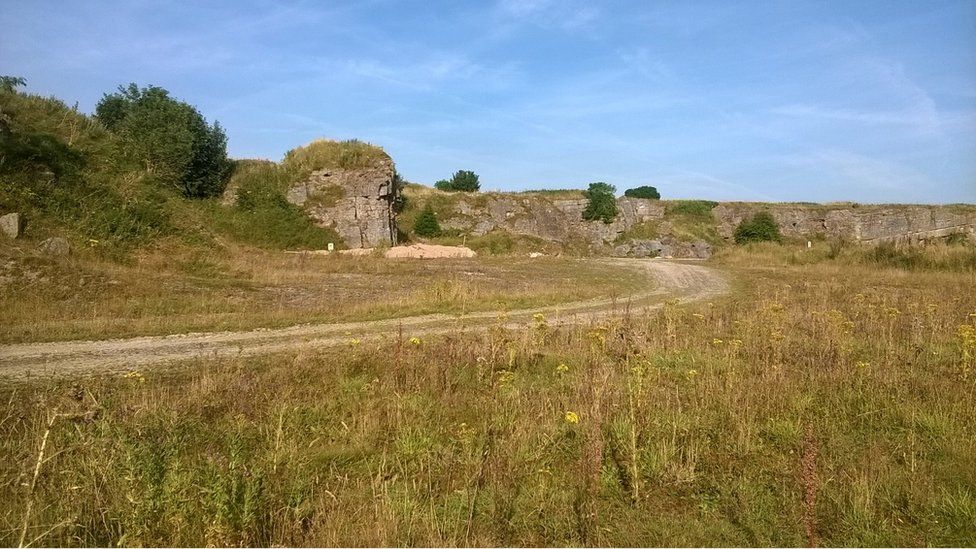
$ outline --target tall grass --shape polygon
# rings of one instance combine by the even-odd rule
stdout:
[[[796,545],[973,545],[976,519],[975,350],[961,334],[976,333],[976,298],[967,274],[932,273],[902,276],[895,270],[825,264],[739,271],[744,284],[737,296],[690,309],[671,303],[657,312],[632,311],[614,320],[565,328],[540,315],[527,326],[430,339],[394,332],[387,343],[361,342],[353,332],[346,347],[329,351],[302,351],[255,359],[200,360],[174,368],[83,379],[6,384],[0,392],[0,449],[0,543],[16,544],[22,530],[37,545]]]
[[[313,171],[330,168],[360,168],[373,166],[376,162],[383,161],[390,162],[390,158],[380,147],[357,140],[338,141],[323,139],[318,139],[304,146],[293,149],[287,152],[281,164],[282,168],[288,172],[293,180],[301,180]]]
[[[937,242],[926,245],[898,245],[890,243],[874,244],[848,242],[843,240],[817,241],[809,248],[793,244],[756,243],[727,248],[717,254],[718,261],[733,265],[746,265],[758,259],[771,266],[796,265],[800,266],[826,264],[837,266],[859,266],[871,268],[887,268],[918,272],[943,272],[976,273],[976,246],[967,241],[957,240],[953,243]]]

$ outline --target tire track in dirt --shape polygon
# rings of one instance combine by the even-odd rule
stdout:
[[[613,259],[604,261],[612,265],[644,269],[655,283],[653,290],[619,299],[604,298],[530,309],[480,312],[461,315],[436,314],[383,320],[330,324],[301,325],[284,328],[229,332],[195,333],[93,341],[69,341],[6,345],[0,346],[0,377],[64,376],[123,370],[196,358],[246,356],[346,344],[354,337],[365,343],[395,337],[401,326],[405,337],[439,334],[481,329],[496,323],[503,313],[506,325],[517,326],[530,322],[534,313],[544,313],[552,323],[581,322],[631,309],[651,309],[661,307],[665,300],[672,298],[685,302],[707,299],[725,293],[729,287],[725,277],[712,268],[700,264],[654,260]]]

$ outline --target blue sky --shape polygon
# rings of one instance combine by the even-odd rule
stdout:
[[[280,159],[285,151],[318,137],[359,138],[385,147],[407,180],[430,183],[463,168],[480,173],[483,189],[569,188],[604,180],[622,189],[647,183],[658,187],[666,198],[887,202],[976,202],[976,2],[630,2],[578,2],[574,0],[503,0],[496,2],[255,2],[240,0],[213,2],[82,2],[0,0],[0,73],[27,77],[29,91],[57,96],[90,112],[103,93],[129,81],[162,86],[226,126],[232,156]]]

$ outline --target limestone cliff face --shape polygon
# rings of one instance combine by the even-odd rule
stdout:
[[[816,235],[866,242],[905,241],[911,242],[943,237],[956,233],[976,234],[976,206],[868,205],[841,204],[835,205],[811,205],[744,203],[722,203],[711,210],[716,220],[719,232],[725,238],[731,238],[736,227],[742,220],[762,210],[768,210],[776,220],[783,235],[789,237],[811,237]]]
[[[682,218],[678,202],[623,198],[617,200],[619,215],[612,224],[581,220],[587,200],[571,194],[527,193],[486,193],[446,195],[431,191],[409,199],[420,203],[439,198],[447,203],[439,211],[441,227],[477,237],[496,230],[562,243],[584,243],[593,250],[623,255],[672,255],[676,257],[706,257],[711,253],[712,245],[731,240],[735,229],[742,220],[764,210],[769,210],[780,226],[782,234],[789,238],[811,238],[819,236],[865,242],[906,241],[917,242],[963,232],[976,240],[976,206],[961,205],[939,206],[915,205],[798,204],[778,203],[719,203],[690,233],[687,219]],[[645,223],[653,227],[653,236],[633,237],[631,229]]]
[[[550,197],[542,193],[508,194],[497,193],[466,196],[457,199],[452,214],[441,222],[442,227],[477,236],[500,230],[556,242],[584,241],[596,247],[612,241],[629,228],[641,222],[663,218],[664,208],[659,202],[639,199],[621,198],[617,200],[619,214],[612,224],[606,224],[601,221],[584,221],[581,216],[586,206],[586,199]]]
[[[348,248],[365,248],[396,244],[396,229],[394,208],[395,190],[393,180],[395,172],[392,160],[387,157],[375,160],[370,166],[353,168],[332,168],[313,171],[307,178],[290,186],[285,195],[288,201],[304,208],[319,226],[334,228]]]

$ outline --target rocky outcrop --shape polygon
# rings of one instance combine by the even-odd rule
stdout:
[[[354,168],[331,168],[312,171],[310,175],[288,189],[286,195],[288,201],[304,208],[319,226],[334,228],[348,248],[366,248],[397,244],[394,205],[396,194],[394,183],[395,170],[392,160],[386,157],[372,162],[371,166]]]
[[[620,257],[633,257],[637,258],[658,257],[671,258],[669,257],[706,259],[712,255],[713,247],[708,243],[703,241],[689,242],[683,242],[669,235],[667,235],[659,239],[651,240],[633,239],[614,247],[613,255]]]
[[[549,241],[566,243],[580,240],[594,248],[612,242],[629,228],[641,222],[663,218],[664,208],[659,202],[641,199],[621,198],[617,200],[619,214],[613,223],[606,224],[601,221],[583,221],[582,214],[587,202],[582,198],[562,198],[530,193],[510,194],[495,193],[465,196],[457,199],[452,213],[441,221],[442,228],[477,236],[498,230],[534,237]]]
[[[8,238],[15,239],[19,237],[22,231],[23,223],[20,213],[10,213],[0,216],[0,234],[2,234]]]
[[[43,254],[51,256],[65,256],[69,255],[71,251],[71,247],[68,241],[62,237],[52,237],[40,242],[39,249]]]
[[[721,203],[712,210],[720,235],[729,240],[740,222],[760,211],[768,210],[777,222],[783,235],[787,237],[807,238],[818,236],[868,242],[904,241],[915,242],[962,233],[976,237],[976,206],[960,205],[872,205],[838,204],[823,205],[748,203]]]
[[[837,238],[865,242],[907,241],[917,242],[963,232],[976,240],[976,206],[962,205],[935,206],[917,205],[800,204],[778,203],[719,203],[701,218],[689,219],[679,206],[680,202],[625,198],[617,199],[619,214],[611,224],[581,219],[587,200],[574,193],[460,193],[448,195],[429,190],[413,191],[419,193],[408,198],[419,203],[440,202],[439,218],[442,228],[477,237],[497,230],[563,244],[582,244],[594,252],[633,257],[667,256],[697,258],[710,257],[714,245],[731,240],[735,229],[741,221],[763,210],[770,211],[786,238]],[[643,223],[647,230],[637,231]]]

